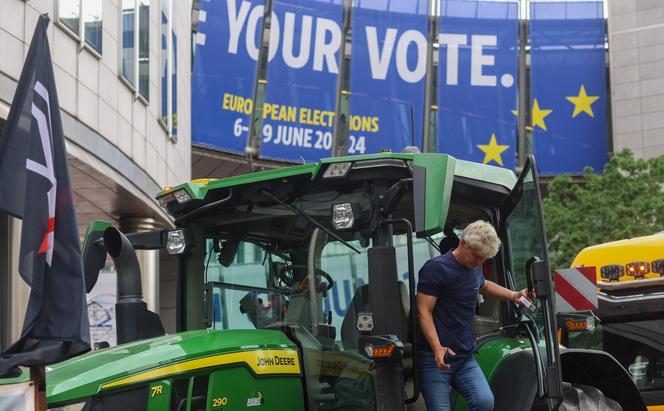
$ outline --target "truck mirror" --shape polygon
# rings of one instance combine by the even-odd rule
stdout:
[[[537,298],[546,299],[550,298],[552,293],[551,288],[551,280],[549,277],[546,261],[542,261],[538,257],[534,256],[529,259],[526,265],[527,275],[528,289],[535,291]]]
[[[96,220],[87,228],[83,246],[82,255],[85,281],[86,293],[90,292],[98,280],[99,271],[105,266],[106,256],[106,249],[103,242],[103,236],[104,230],[110,226],[110,222],[98,220]]]

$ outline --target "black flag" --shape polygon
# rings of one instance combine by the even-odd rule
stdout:
[[[90,350],[89,326],[78,229],[69,177],[63,130],[46,30],[49,22],[48,16],[41,16],[35,30],[3,133],[0,139],[0,209],[23,220],[20,249],[19,272],[31,289],[21,338],[0,356],[0,375],[18,366],[37,366],[58,362]]]

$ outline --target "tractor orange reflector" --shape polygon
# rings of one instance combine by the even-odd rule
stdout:
[[[376,358],[381,358],[390,357],[394,352],[396,348],[396,344],[392,343],[390,343],[384,346],[372,346],[371,355],[371,357]]]
[[[585,320],[573,320],[569,319],[565,320],[565,326],[566,326],[568,330],[573,331],[577,331],[586,330],[587,328],[587,321]]]

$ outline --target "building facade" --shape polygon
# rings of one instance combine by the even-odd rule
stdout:
[[[191,1],[168,0],[3,0],[0,8],[0,130],[7,116],[39,14],[47,13],[51,18],[48,34],[69,159],[70,174],[75,195],[78,220],[81,235],[93,219],[106,219],[128,232],[171,226],[171,221],[153,198],[163,188],[189,179],[191,175],[190,73],[191,49]],[[21,222],[0,213],[0,349],[19,338],[29,290],[16,271]],[[159,300],[160,283],[171,289],[175,278],[159,277],[159,254],[155,252],[140,252],[139,258],[144,274],[144,295],[152,310],[174,316],[174,299]]]
[[[608,30],[609,40],[613,135],[614,152],[627,147],[635,152],[636,157],[648,158],[664,155],[664,3],[660,0],[608,0]]]

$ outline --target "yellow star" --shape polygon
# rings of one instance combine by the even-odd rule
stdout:
[[[539,126],[542,130],[547,131],[547,128],[544,120],[553,110],[540,109],[537,99],[534,99],[532,111],[532,124],[533,128]]]
[[[483,161],[483,164],[487,164],[494,161],[501,166],[503,166],[503,162],[501,156],[502,153],[509,148],[509,145],[501,145],[497,144],[495,133],[491,135],[489,144],[485,145],[476,145],[479,149],[485,153]]]
[[[586,112],[589,116],[594,117],[594,114],[591,106],[595,101],[599,99],[599,96],[587,96],[585,88],[583,83],[580,88],[579,94],[576,96],[569,96],[565,98],[573,104],[574,104],[574,110],[572,116],[574,118],[582,112]]]

